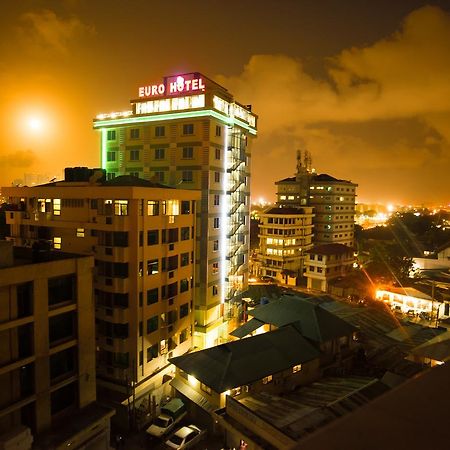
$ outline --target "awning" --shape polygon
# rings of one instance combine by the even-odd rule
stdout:
[[[248,335],[265,324],[265,323],[257,319],[253,318],[240,327],[239,327],[232,332],[230,334],[235,337],[242,338]]]
[[[209,413],[213,413],[218,407],[215,407],[207,400],[204,397],[182,381],[176,378],[174,378],[170,383],[171,386],[178,391],[183,395],[196,404]]]

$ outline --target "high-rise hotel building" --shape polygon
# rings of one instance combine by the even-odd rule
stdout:
[[[201,200],[196,212],[197,228],[197,242],[195,288],[195,343],[199,348],[219,343],[227,334],[227,318],[232,312],[232,301],[247,289],[248,275],[250,180],[250,143],[256,132],[257,116],[251,112],[251,107],[239,104],[225,88],[196,72],[182,75],[165,77],[161,83],[140,87],[129,111],[99,115],[94,121],[94,128],[101,132],[101,161],[109,179],[122,175],[134,175],[145,180],[159,182],[176,188],[201,190]]]

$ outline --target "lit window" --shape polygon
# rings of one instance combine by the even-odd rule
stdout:
[[[167,200],[162,202],[163,212],[164,215],[175,216],[175,215],[179,215],[180,211],[180,204],[179,200]]]
[[[292,372],[295,373],[299,372],[300,370],[301,372],[302,366],[300,363],[299,365],[297,365],[292,368]]]
[[[61,249],[62,239],[61,237],[54,237],[53,240],[53,247],[56,249]]]
[[[117,216],[123,216],[128,215],[128,201],[126,200],[115,200],[114,203],[114,214]]]
[[[148,260],[147,263],[147,275],[159,274],[158,263],[158,259],[154,259],[152,260]]]
[[[78,237],[85,237],[85,229],[83,228],[77,228],[76,235]]]
[[[216,262],[212,264],[212,274],[217,274],[219,271],[219,264],[220,263]]]
[[[273,376],[271,375],[267,375],[269,376],[264,377],[262,381],[264,383],[262,384],[267,384],[271,382],[272,382],[273,378]]]
[[[286,196],[285,195],[281,195],[280,198],[282,200],[286,200]]]
[[[147,202],[147,215],[150,216],[155,216],[159,215],[159,202],[157,201],[151,201],[151,200]]]
[[[61,200],[59,199],[53,199],[53,214],[56,215],[60,215],[61,213]]]

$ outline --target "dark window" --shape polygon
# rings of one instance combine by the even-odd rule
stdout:
[[[72,347],[57,353],[50,356],[49,362],[50,368],[50,379],[52,380],[59,379],[63,377],[67,377],[75,373],[76,367],[76,347]]]
[[[48,279],[48,303],[50,307],[59,303],[70,301],[75,301],[76,295],[76,279],[74,275],[67,275],[69,276],[57,277]]]
[[[183,135],[190,135],[194,134],[194,125],[192,124],[184,124],[183,127]]]
[[[213,251],[218,251],[219,249],[219,242],[218,240],[214,240],[213,243]]]
[[[142,337],[143,333],[143,323],[141,320],[138,325],[138,329],[139,337]]]
[[[23,283],[24,284],[17,285],[17,317],[20,318],[28,316],[33,314],[33,282]]]
[[[139,366],[142,366],[143,364],[143,351],[140,351],[139,354]]]
[[[54,345],[58,343],[63,340],[66,340],[74,338],[76,334],[75,330],[76,324],[76,318],[74,312],[69,312],[63,314],[57,315],[49,318],[49,340],[50,346]]]
[[[189,265],[189,254],[187,251],[186,253],[182,253],[180,256],[180,265],[181,267]]]
[[[181,201],[181,214],[190,214],[190,201]]]
[[[133,139],[138,139],[140,135],[140,130],[136,128],[137,129],[130,129],[130,138]]]
[[[215,194],[214,197],[214,206],[216,206],[220,205],[220,196],[217,194]]]
[[[127,247],[128,245],[128,232],[113,232],[113,246],[118,247]]]
[[[213,228],[218,229],[220,225],[220,218],[217,217],[213,219]]]
[[[152,346],[147,348],[147,362],[149,362],[154,358],[158,357],[158,344],[156,344]]]
[[[153,304],[158,302],[158,288],[154,288],[154,289],[147,290],[147,305]]]
[[[185,303],[180,306],[180,319],[188,315],[189,313],[189,303]]]
[[[158,328],[158,316],[156,315],[147,320],[147,334],[149,334],[157,330]]]
[[[170,271],[174,270],[178,268],[178,255],[173,255],[175,256],[168,257],[167,260],[167,266],[166,270],[169,271]]]
[[[156,147],[154,155],[155,154],[154,158],[157,160],[161,160],[165,159],[165,148],[157,148]]]
[[[181,240],[189,240],[190,238],[190,228],[188,227],[182,227],[181,230]]]
[[[193,157],[193,147],[183,147],[182,152],[182,158],[185,159],[192,159]]]
[[[182,171],[182,181],[187,182],[192,182],[193,180],[193,171],[191,170],[186,170]]]
[[[221,135],[221,126],[217,125],[216,126],[216,136],[220,137]]]
[[[112,162],[116,161],[116,152],[114,151],[108,151],[107,154],[107,162]]]
[[[33,349],[33,344],[34,340],[33,333],[33,324],[25,324],[17,328],[18,348],[18,354],[19,358],[25,358],[31,356]]]
[[[108,130],[107,133],[107,140],[115,140],[116,138],[116,130]]]
[[[171,243],[178,242],[179,238],[178,234],[179,232],[178,228],[171,228],[167,230],[167,243]]]
[[[159,230],[149,230],[147,233],[147,245],[155,245],[159,243]]]
[[[189,283],[187,279],[183,279],[181,280],[180,281],[180,293],[185,292],[189,290]]]
[[[131,161],[138,161],[140,158],[140,151],[138,150],[130,150],[130,154],[129,159]]]
[[[220,160],[221,158],[221,152],[219,148],[216,148],[215,151],[215,158],[216,160]]]
[[[221,182],[220,181],[220,172],[214,172],[214,181],[217,183]]]
[[[76,406],[77,400],[78,382],[74,382],[51,393],[51,414],[53,415],[59,412],[72,406]]]
[[[177,282],[173,283],[172,283],[167,286],[167,295],[169,298],[172,297],[176,296],[178,292],[178,286]]]
[[[155,129],[155,136],[158,137],[164,137],[165,135],[165,127],[163,126],[156,126]]]

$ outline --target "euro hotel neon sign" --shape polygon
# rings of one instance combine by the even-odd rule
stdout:
[[[177,76],[175,77],[170,77],[166,78],[164,83],[138,87],[138,92],[139,98],[144,98],[168,95],[176,95],[181,93],[200,92],[205,92],[205,85],[203,79],[200,77],[189,77]]]

